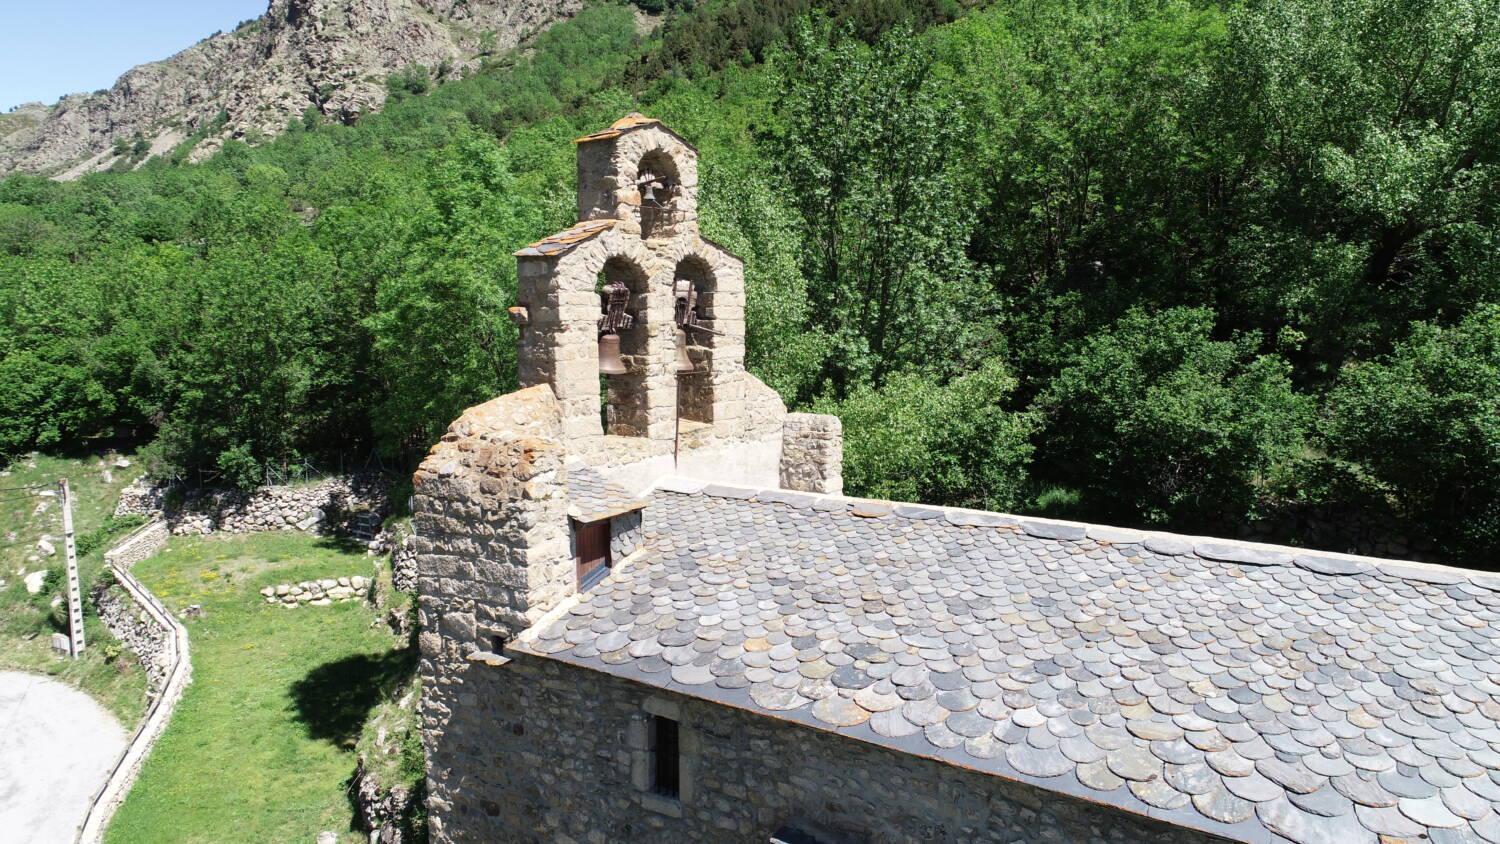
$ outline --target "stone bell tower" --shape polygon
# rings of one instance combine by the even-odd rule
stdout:
[[[839,421],[831,416],[788,412],[780,396],[744,369],[744,277],[741,259],[699,234],[697,150],[657,120],[631,115],[577,141],[579,222],[516,252],[519,284],[511,317],[520,327],[518,366],[521,389],[470,408],[452,423],[413,476],[413,535],[419,596],[423,720],[433,841],[500,839],[467,834],[481,818],[465,801],[483,787],[499,722],[512,717],[494,705],[518,675],[505,672],[507,645],[571,597],[608,582],[612,571],[647,564],[644,545],[652,538],[652,504],[659,486],[720,482],[766,490],[841,493],[842,439]],[[487,818],[504,814],[503,806],[486,798],[477,809]]]
[[[744,280],[742,259],[700,235],[697,213],[698,180],[697,151],[686,140],[656,120],[633,114],[598,132],[577,139],[578,224],[518,251],[519,304],[512,314],[523,324],[518,356],[521,386],[551,385],[561,408],[563,433],[572,441],[600,440],[579,449],[638,459],[679,452],[685,428],[693,443],[745,439],[748,431],[744,374]],[[620,372],[601,376],[599,344],[609,289],[616,290]]]

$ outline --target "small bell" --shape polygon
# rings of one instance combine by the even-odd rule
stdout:
[[[599,372],[606,375],[623,375],[627,372],[620,354],[620,339],[617,333],[608,332],[600,335],[598,343],[598,350]]]
[[[676,332],[677,352],[676,371],[680,373],[692,371],[695,367],[688,354],[687,347],[687,339],[685,330],[679,328]]]
[[[653,182],[645,185],[642,191],[642,203],[647,204],[654,205],[658,204],[655,195],[655,189],[659,185]]]

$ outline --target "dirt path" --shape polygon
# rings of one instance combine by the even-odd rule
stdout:
[[[88,695],[58,681],[28,673],[0,672],[0,844],[67,844],[72,841],[93,794],[100,787],[128,738],[119,723]]]

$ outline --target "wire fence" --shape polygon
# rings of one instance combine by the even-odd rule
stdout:
[[[334,477],[363,473],[402,474],[406,469],[400,461],[382,457],[376,450],[362,456],[341,455],[329,460],[316,462],[309,458],[265,466],[260,480],[264,486],[285,486],[317,482]],[[199,468],[181,472],[175,472],[162,478],[170,485],[201,488],[206,488],[226,485],[226,475],[220,470]]]

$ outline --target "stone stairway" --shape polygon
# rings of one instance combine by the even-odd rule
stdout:
[[[351,537],[360,542],[367,544],[374,541],[380,530],[382,521],[379,514],[373,511],[363,511],[354,515],[350,520],[350,527]]]

